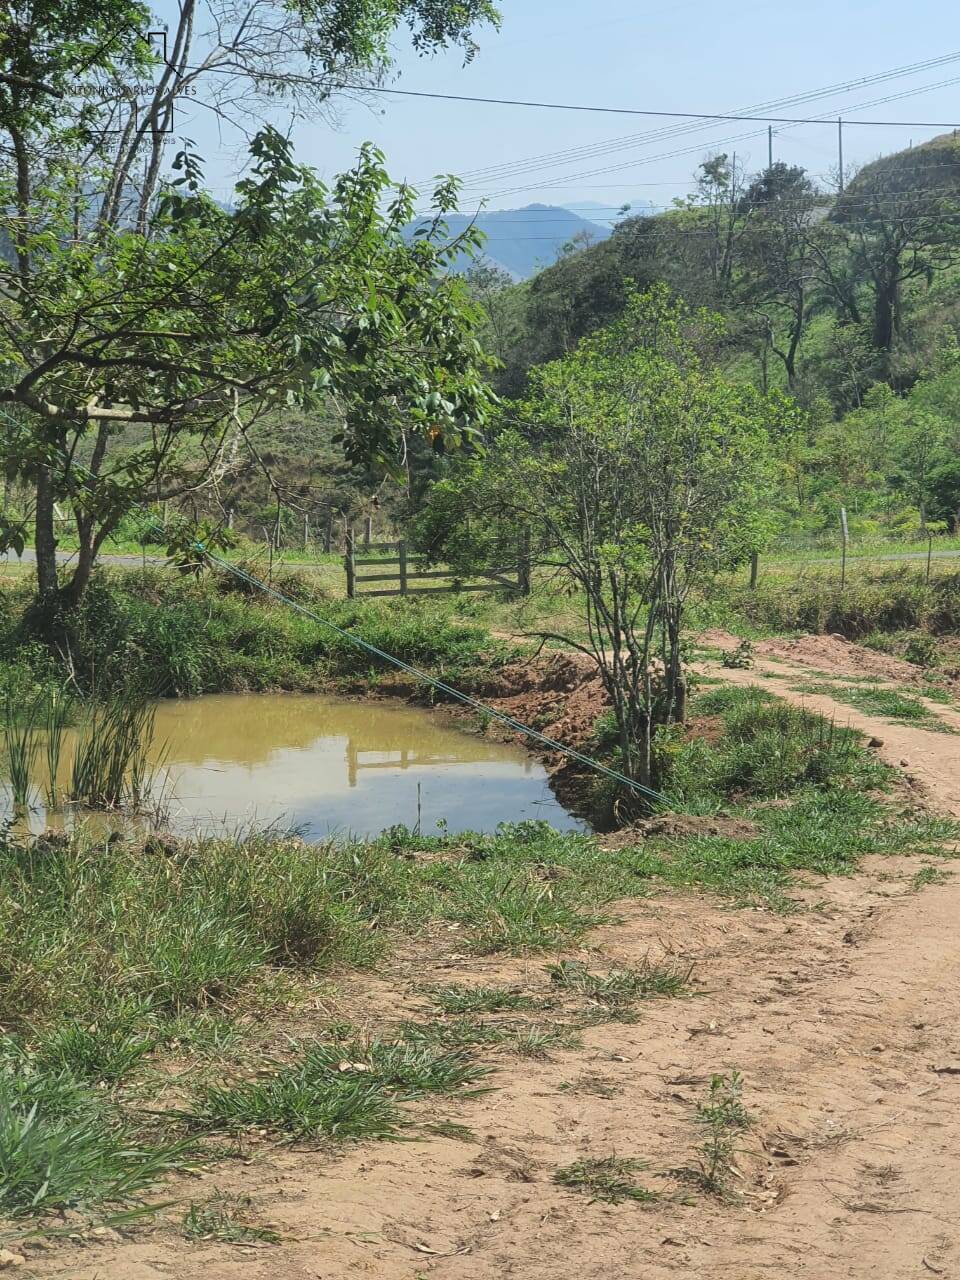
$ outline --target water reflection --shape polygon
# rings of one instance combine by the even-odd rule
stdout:
[[[493,830],[499,822],[543,818],[560,829],[579,829],[582,825],[555,801],[542,766],[518,747],[494,742],[464,732],[440,713],[390,702],[352,701],[319,695],[218,695],[159,704],[152,757],[169,803],[169,825],[182,832],[232,830],[270,823],[301,828],[309,837],[320,838],[333,833],[373,834],[399,822],[431,832],[442,819],[452,829]],[[31,827],[42,826],[46,816],[39,812],[31,816]]]

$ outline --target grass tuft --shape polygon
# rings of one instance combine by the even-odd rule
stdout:
[[[473,1063],[460,1051],[440,1051],[425,1043],[372,1041],[368,1044],[335,1042],[311,1045],[297,1063],[276,1067],[269,1078],[245,1081],[235,1085],[208,1085],[201,1089],[190,1119],[204,1126],[238,1132],[248,1129],[266,1129],[292,1138],[387,1139],[398,1137],[406,1119],[398,1104],[432,1094],[471,1093],[489,1070]]]
[[[183,1167],[189,1148],[187,1142],[155,1146],[138,1137],[132,1125],[111,1109],[101,1094],[76,1079],[69,1071],[41,1071],[28,1061],[12,1058],[0,1070],[0,1213],[11,1217],[50,1212],[82,1204],[88,1206],[129,1203],[135,1201],[169,1171]]]
[[[473,987],[458,985],[445,988],[436,988],[428,994],[431,1002],[445,1014],[492,1013],[532,1008],[535,1003],[531,997],[508,988],[477,986]]]
[[[628,1200],[640,1203],[651,1203],[659,1199],[658,1194],[635,1182],[634,1174],[649,1167],[639,1159],[610,1156],[603,1158],[585,1158],[558,1170],[554,1173],[554,1181],[561,1186],[588,1194],[591,1200],[599,1200],[614,1204]]]
[[[680,968],[670,965],[656,965],[646,959],[637,969],[612,969],[604,975],[590,973],[581,962],[566,960],[547,968],[551,979],[556,986],[573,991],[612,1011],[631,1006],[637,1001],[655,996],[675,997],[687,993],[693,972],[693,965]]]
[[[183,1217],[181,1227],[183,1235],[188,1239],[199,1241],[213,1241],[234,1244],[277,1243],[281,1240],[279,1234],[271,1228],[253,1224],[249,1221],[250,1197],[230,1197],[218,1194],[203,1202],[192,1202]]]

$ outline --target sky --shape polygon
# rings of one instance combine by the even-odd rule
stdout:
[[[774,158],[801,165],[827,187],[836,180],[838,114],[889,121],[960,123],[960,34],[953,48],[940,38],[954,27],[944,0],[913,0],[908,21],[894,0],[809,0],[798,6],[739,0],[720,6],[708,0],[647,4],[618,0],[591,6],[579,0],[502,0],[503,29],[479,32],[480,53],[466,68],[458,51],[421,59],[402,41],[397,48],[396,87],[410,90],[670,111],[735,112],[937,58],[955,58],[940,66],[845,91],[837,90],[806,104],[769,109],[761,114],[814,116],[829,113],[832,123],[775,127]],[[339,122],[299,122],[294,129],[298,158],[329,178],[349,166],[360,144],[368,139],[384,150],[389,173],[429,191],[432,174],[466,174],[461,208],[516,208],[536,203],[586,208],[593,220],[612,222],[625,202],[634,208],[661,207],[690,190],[696,166],[713,150],[735,151],[751,170],[766,165],[767,125],[656,119],[381,96],[371,104],[344,103]],[[175,131],[194,139],[206,161],[208,180],[218,195],[226,196],[239,168],[236,139],[218,137],[207,118],[184,108]],[[944,132],[941,128],[855,127],[844,127],[845,169]],[[570,150],[580,153],[562,160],[541,158]],[[876,100],[906,93],[910,96],[881,104]],[[274,123],[287,127],[281,112]]]

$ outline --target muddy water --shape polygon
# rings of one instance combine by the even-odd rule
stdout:
[[[553,797],[542,765],[518,747],[496,743],[463,731],[441,713],[389,702],[362,702],[317,695],[222,695],[159,703],[152,757],[166,813],[164,824],[176,831],[231,832],[269,824],[300,829],[307,838],[320,839],[330,835],[370,835],[399,823],[434,834],[440,821],[453,830],[492,831],[499,823],[543,818],[563,830],[583,828]],[[38,802],[28,820],[33,829],[64,824],[64,815],[45,814]]]

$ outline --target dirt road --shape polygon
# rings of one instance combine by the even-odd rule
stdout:
[[[587,1030],[582,1050],[553,1052],[548,1060],[503,1061],[492,1092],[457,1107],[456,1119],[476,1134],[472,1143],[453,1137],[361,1148],[331,1162],[313,1152],[270,1148],[207,1172],[177,1195],[199,1197],[215,1188],[248,1195],[285,1240],[280,1246],[243,1249],[219,1243],[188,1244],[165,1225],[126,1241],[108,1239],[29,1258],[28,1269],[83,1280],[237,1280],[331,1280],[362,1275],[387,1280],[500,1280],[653,1280],[683,1276],[715,1280],[902,1280],[960,1276],[960,878],[914,891],[915,859],[874,859],[854,878],[811,882],[804,894],[811,909],[791,917],[736,910],[681,894],[625,904],[621,920],[591,936],[590,964],[636,964],[647,953],[691,960],[700,980],[695,998],[646,1003],[637,1023],[609,1023]],[[783,651],[765,653],[754,671],[722,673],[737,683],[752,682],[877,735],[882,755],[915,779],[929,803],[960,817],[960,738],[874,720],[831,700],[792,693],[798,670],[811,667],[807,651],[792,664]],[[742,1071],[745,1102],[756,1122],[736,1159],[741,1197],[736,1204],[680,1192],[672,1171],[689,1164],[697,1136],[692,1117],[713,1073]],[[514,982],[543,989],[546,958],[468,961],[450,938],[429,957],[412,949],[363,993],[370,1009],[399,1015],[418,1005],[414,982]],[[597,1203],[553,1184],[554,1170],[582,1157],[637,1156],[650,1164],[640,1179],[663,1195],[654,1205]],[[845,655],[854,670],[864,671],[862,652],[849,645]]]

